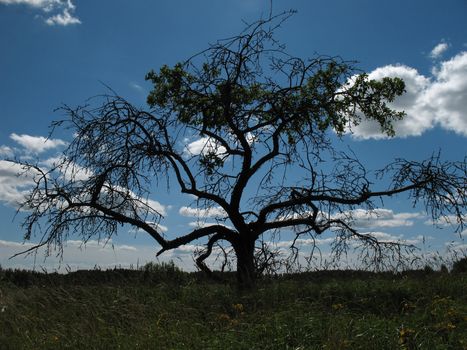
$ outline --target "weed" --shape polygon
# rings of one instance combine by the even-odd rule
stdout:
[[[467,296],[464,290],[467,280],[467,274],[449,274],[439,272],[399,274],[378,274],[354,273],[350,276],[338,272],[289,275],[259,281],[257,288],[247,293],[239,292],[233,284],[212,282],[195,274],[185,273],[170,265],[149,265],[137,270],[86,271],[66,275],[42,274],[3,270],[0,282],[0,349],[109,349],[384,349],[463,349],[467,343]]]

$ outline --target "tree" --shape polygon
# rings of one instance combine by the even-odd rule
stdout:
[[[149,72],[145,78],[154,85],[146,100],[150,109],[138,108],[114,92],[94,99],[85,106],[62,108],[68,118],[53,124],[53,128],[63,126],[71,128],[75,135],[60,162],[47,169],[28,163],[22,163],[26,170],[35,173],[35,185],[22,207],[30,211],[24,223],[26,240],[42,228],[40,246],[61,246],[70,233],[78,234],[85,240],[97,235],[113,236],[120,224],[129,224],[148,233],[161,247],[159,254],[197,240],[205,243],[205,250],[197,257],[197,265],[208,272],[205,260],[218,242],[224,241],[233,248],[236,256],[238,282],[244,287],[253,284],[256,276],[255,243],[266,234],[286,229],[294,230],[296,239],[304,235],[318,236],[330,229],[335,235],[334,251],[338,254],[346,249],[350,242],[358,242],[374,260],[381,259],[387,251],[399,251],[401,242],[381,242],[371,235],[359,233],[352,225],[352,213],[355,208],[374,209],[374,199],[407,193],[415,203],[422,201],[434,219],[446,215],[456,215],[460,228],[464,223],[466,162],[442,162],[438,155],[419,163],[399,158],[375,174],[384,186],[378,189],[365,167],[352,152],[339,152],[333,139],[340,138],[365,118],[379,123],[382,132],[394,136],[393,122],[404,118],[404,112],[392,110],[388,104],[404,92],[404,82],[397,78],[385,78],[376,82],[355,68],[355,64],[337,57],[316,56],[308,60],[289,55],[274,36],[274,32],[292,13],[284,13],[249,25],[240,35],[216,42],[206,50],[175,66]],[[168,240],[157,226],[162,215],[146,199],[154,186],[165,187],[174,182],[181,193],[194,195],[200,208],[215,209],[223,213],[213,225],[198,228]],[[196,151],[185,147],[183,139],[197,137],[202,148]]]

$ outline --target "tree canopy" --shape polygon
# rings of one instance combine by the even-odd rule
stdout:
[[[84,106],[62,108],[68,118],[54,123],[53,127],[69,127],[75,134],[60,162],[48,170],[31,163],[22,164],[35,174],[35,185],[23,206],[29,213],[25,221],[26,239],[40,229],[42,239],[39,245],[61,246],[70,233],[74,233],[86,240],[97,235],[109,237],[116,233],[119,224],[130,224],[148,233],[161,246],[159,254],[197,240],[205,244],[205,250],[197,258],[198,267],[208,271],[205,261],[217,243],[223,240],[232,246],[236,256],[239,283],[251,284],[259,267],[255,263],[255,243],[266,234],[286,229],[293,230],[296,239],[304,235],[316,237],[329,230],[335,234],[334,248],[337,254],[348,247],[349,242],[358,242],[377,261],[386,250],[395,251],[402,246],[396,242],[380,242],[371,235],[359,233],[352,225],[352,209],[373,210],[375,199],[406,192],[415,203],[422,202],[434,219],[444,215],[456,215],[462,228],[466,201],[466,161],[444,162],[437,156],[421,162],[398,159],[376,173],[376,178],[385,179],[379,188],[365,167],[353,153],[340,151],[333,141],[349,132],[364,119],[375,120],[383,133],[394,137],[393,123],[404,117],[404,113],[391,108],[390,103],[404,92],[404,82],[398,78],[372,80],[351,61],[318,55],[305,59],[293,56],[275,39],[274,32],[291,14],[285,13],[249,24],[239,35],[216,42],[200,53],[181,63],[149,72],[145,78],[153,85],[147,99],[149,108],[138,108],[116,93],[96,97]],[[155,189],[155,195],[174,181],[180,192],[194,196],[199,207],[214,208],[220,212],[216,224],[198,227],[168,239],[158,226],[162,216],[147,198]],[[196,150],[186,146],[186,140],[196,138],[200,147]]]

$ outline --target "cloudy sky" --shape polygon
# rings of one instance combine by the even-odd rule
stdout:
[[[144,80],[145,73],[164,64],[172,65],[207,47],[207,43],[239,33],[243,28],[242,20],[251,21],[269,12],[269,0],[169,0],[142,0],[138,1],[116,0],[83,1],[77,0],[0,0],[0,159],[17,157],[36,161],[45,166],[52,164],[71,137],[66,131],[58,131],[48,139],[50,122],[62,116],[53,110],[62,104],[79,105],[89,97],[105,91],[105,83],[137,105],[143,106],[150,87]],[[394,107],[407,112],[407,117],[396,125],[397,138],[384,139],[374,124],[363,123],[344,139],[371,169],[378,169],[395,157],[421,160],[440,150],[444,159],[462,160],[467,150],[467,2],[460,0],[441,2],[435,0],[413,1],[341,1],[276,0],[273,5],[275,12],[292,8],[298,11],[277,34],[294,56],[309,57],[317,53],[358,61],[358,67],[375,79],[391,76],[402,77],[406,83],[407,93],[394,102]],[[467,233],[454,234],[451,224],[440,222],[435,228],[421,208],[412,208],[404,196],[387,202],[373,216],[363,212],[355,212],[355,225],[363,232],[370,232],[384,240],[401,239],[434,250],[442,250],[450,242],[458,247],[466,247],[463,238]],[[13,254],[29,246],[22,244],[21,213],[14,219],[17,204],[30,184],[27,178],[17,176],[18,168],[0,160],[0,266],[31,267],[34,263],[52,268],[59,266],[59,261],[53,258],[44,262],[42,257],[7,259]],[[156,243],[140,232],[127,228],[105,246],[91,240],[85,247],[75,240],[67,242],[63,264],[76,268],[138,264],[155,259]],[[200,214],[212,218],[223,213],[215,208],[208,212],[201,212],[193,207],[190,199],[159,189],[150,202],[166,215],[159,227],[169,238],[186,232],[195,225]],[[184,266],[192,266],[191,254],[196,247],[192,244],[167,254],[163,259],[174,259]],[[196,153],[204,144],[203,140],[195,140],[186,149]],[[324,246],[331,239],[330,233],[319,242]],[[290,243],[286,239],[278,244],[284,248]]]

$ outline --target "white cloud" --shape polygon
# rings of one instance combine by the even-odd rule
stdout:
[[[425,108],[421,112],[425,112],[426,116],[433,115],[437,124],[444,128],[466,136],[467,136],[467,52],[464,52],[452,58],[451,60],[443,62],[435,73],[435,80],[430,87],[422,97]]]
[[[75,11],[76,7],[71,0],[0,0],[0,4],[13,5],[27,5],[39,9],[43,12],[47,14],[55,14],[45,18],[45,23],[49,25],[58,25],[65,26],[73,24],[80,24],[81,22],[78,18],[73,16],[72,13]]]
[[[12,206],[17,207],[19,203],[23,202],[25,197],[29,192],[30,187],[34,184],[33,177],[36,173],[32,168],[27,174],[21,165],[11,162],[0,160],[0,202],[4,202]],[[39,162],[45,169],[58,166],[57,170],[62,178],[66,181],[75,181],[79,182],[88,180],[94,173],[90,170],[74,163],[65,163],[62,156],[48,158]],[[167,211],[168,207],[153,199],[140,197],[131,190],[118,186],[114,186],[106,184],[115,190],[112,192],[114,204],[124,200],[128,196],[140,202],[142,211],[145,211],[147,206],[163,216],[167,215]],[[28,152],[33,152],[34,149],[39,153],[47,149],[58,147],[66,143],[62,140],[54,139],[47,140],[42,137],[35,137],[27,135],[20,135],[12,134],[10,137],[26,148]],[[108,194],[108,188],[104,188],[101,195],[104,199]],[[91,194],[85,193],[81,199],[84,200]],[[19,176],[20,172],[23,175]],[[162,232],[164,227],[162,225]]]
[[[168,215],[167,214],[167,207],[159,202],[155,200],[149,199],[141,199],[143,203],[144,203],[150,207],[151,208],[155,210],[160,214],[164,216]]]
[[[64,249],[63,262],[53,254],[45,260],[37,259],[33,256],[26,257],[22,256],[12,259],[8,259],[14,254],[26,250],[34,245],[29,242],[24,243],[0,240],[0,265],[4,268],[14,268],[39,269],[43,267],[50,271],[66,272],[66,270],[91,269],[98,267],[104,269],[116,267],[126,268],[140,266],[152,261],[174,261],[176,265],[187,271],[192,271],[196,269],[193,260],[193,253],[206,247],[202,245],[188,244],[166,252],[156,259],[155,254],[161,247],[156,246],[146,246],[122,244],[115,243],[111,240],[101,242],[92,239],[85,244],[78,240],[69,240],[64,243]],[[320,246],[320,258],[331,258],[328,251],[329,245],[334,241],[336,237],[319,238],[315,239],[298,239],[295,246],[301,249],[302,258],[309,257],[309,249],[315,244]],[[419,236],[412,239],[404,239],[402,235],[395,236],[384,232],[367,232],[363,234],[371,235],[383,242],[397,242],[409,244],[416,244],[421,242],[423,237]],[[274,242],[264,242],[274,249],[278,249],[283,254],[288,252],[293,240]],[[216,261],[216,254],[222,251],[215,247],[212,254],[207,262],[212,268],[219,268],[220,261]],[[465,249],[466,245],[461,242],[449,243],[451,249]],[[346,265],[348,258],[354,256],[355,252],[350,251],[346,259],[338,263]],[[37,257],[43,257],[45,251],[42,247],[38,252]],[[302,263],[306,266],[306,260],[302,259]],[[361,260],[356,260],[357,267]]]
[[[197,220],[199,221],[196,221],[188,223],[188,226],[196,229],[208,227],[216,225],[220,225],[230,229],[233,227],[217,223],[201,221],[202,220]]]
[[[191,156],[195,155],[200,155],[215,154],[218,156],[227,156],[227,149],[214,139],[206,136],[198,139],[194,141],[190,142],[190,138],[185,138],[184,141],[186,145],[184,149],[184,153]],[[231,145],[238,145],[239,143],[236,136],[230,133],[224,140]],[[249,132],[245,134],[245,138],[248,144],[252,145],[256,142],[257,138],[253,133]]]
[[[432,77],[427,77],[419,73],[416,69],[402,65],[391,65],[378,68],[369,74],[369,79],[381,79],[385,77],[399,77],[404,80],[407,92],[390,105],[397,110],[404,110],[408,115],[401,121],[396,121],[394,125],[397,137],[419,136],[428,130],[436,126],[452,131],[463,136],[467,136],[467,52],[462,52],[448,60],[444,61],[432,70]],[[360,139],[379,139],[388,137],[381,134],[379,125],[373,121],[363,120],[361,124],[352,128],[353,137]]]
[[[299,248],[304,246],[325,245],[330,244],[334,242],[336,238],[334,237],[329,237],[327,238],[319,238],[311,239],[313,238],[303,239],[298,238],[300,239],[295,240],[295,247]],[[274,247],[281,248],[290,248],[294,242],[293,240],[288,240],[290,241],[280,241],[272,243],[273,248]]]
[[[52,168],[58,166],[64,162],[64,157],[60,155],[61,156],[56,156],[48,158],[44,160],[40,160],[40,164],[41,166],[45,166],[47,168]]]
[[[458,217],[455,215],[446,215],[448,216],[441,217],[436,220],[426,220],[425,223],[427,225],[433,225],[447,227],[453,227],[459,224]],[[463,220],[467,222],[467,214],[463,214]]]
[[[48,11],[49,11],[50,6],[51,6],[58,1],[53,0],[0,0],[0,3],[7,4],[7,5],[14,4],[22,4],[29,5],[35,7],[43,8]]]
[[[157,259],[156,252],[160,249],[157,245],[151,246],[144,246],[113,243],[111,239],[108,243],[91,240],[84,244],[80,241],[74,240],[65,241],[64,248],[63,261],[53,253],[46,259],[40,259],[44,256],[45,248],[40,248],[36,258],[33,256],[19,256],[10,260],[11,255],[24,251],[34,245],[28,242],[24,244],[19,242],[5,241],[0,241],[0,265],[4,268],[23,268],[30,269],[34,268],[39,269],[43,267],[49,271],[55,271],[64,272],[69,269],[73,270],[82,269],[92,269],[97,267],[104,269],[116,267],[128,268],[133,267],[142,266],[148,262],[161,261],[168,261],[174,258],[173,256],[164,254]],[[174,260],[179,266],[187,270],[194,270],[192,256],[183,256],[179,259]]]
[[[376,208],[372,210],[360,209],[356,209],[339,213],[328,214],[321,212],[318,215],[317,221],[323,223],[329,220],[337,219],[341,219],[355,229],[360,230],[370,228],[385,228],[414,226],[414,219],[426,218],[425,214],[414,212],[409,212],[395,213],[390,209]],[[300,214],[293,214],[280,217],[281,220],[305,217],[312,215],[311,211]]]
[[[185,149],[188,154],[193,155],[197,155],[202,154],[204,155],[212,153],[219,155],[227,153],[225,147],[220,145],[212,139],[208,137],[203,137],[186,145]]]
[[[141,92],[146,92],[146,91],[142,86],[137,83],[133,82],[130,82],[129,86],[135,90]]]
[[[161,232],[165,232],[164,233],[168,231],[168,227],[163,225],[159,223],[151,223],[151,227],[152,226],[157,230]]]
[[[32,173],[25,173],[22,167],[15,163],[0,160],[0,201],[17,208],[17,205],[23,201],[27,192],[27,188],[33,184],[32,178],[34,174]]]
[[[401,235],[393,235],[385,232],[381,232],[378,231],[374,232],[366,232],[361,234],[369,236],[376,238],[380,243],[396,242],[404,244],[408,244],[415,245],[421,243],[423,240],[423,236],[420,235],[414,238],[410,239],[406,239]]]
[[[46,23],[49,25],[59,25],[66,26],[72,24],[79,24],[82,22],[77,18],[72,16],[67,9],[64,9],[63,12],[56,15],[48,18],[46,19]]]
[[[0,240],[0,248],[18,248],[26,250],[27,249],[34,246],[34,244],[30,243],[25,243],[10,241]]]
[[[207,209],[201,208],[192,208],[184,206],[182,206],[179,210],[179,214],[186,217],[217,218],[225,218],[227,215],[223,208],[219,207],[205,208]]]
[[[163,225],[159,223],[151,222],[145,222],[160,232],[165,233],[168,231],[168,227]],[[128,231],[131,233],[145,233],[145,231],[139,228],[133,228]]]
[[[190,227],[197,228],[202,228],[212,226],[217,224],[215,223],[206,222],[200,221],[193,221],[195,222],[191,222],[187,225]]]
[[[46,138],[42,136],[33,136],[25,134],[17,135],[19,134],[13,133],[9,137],[23,147],[27,152],[32,154],[36,154],[62,146],[64,146],[68,143],[60,139],[52,139]]]
[[[191,155],[198,155],[202,153],[206,146],[207,142],[209,138],[205,137],[203,137],[186,145],[186,151]]]
[[[119,186],[115,186],[108,183],[105,183],[100,193],[98,202],[99,202],[104,206],[111,206],[118,209],[118,211],[131,217],[135,214],[134,211],[136,209],[138,215],[144,215],[148,214],[148,208],[150,212],[154,211],[162,216],[166,216],[167,212],[167,207],[155,200],[139,196],[134,192],[126,188]],[[88,201],[91,195],[88,191],[86,191],[80,194],[79,200],[84,202]],[[75,178],[74,180],[80,180]]]
[[[13,151],[10,147],[2,145],[1,147],[0,145],[0,157],[12,157],[13,155]]]
[[[453,241],[449,242],[445,242],[445,246],[446,246],[448,251],[452,252],[456,252],[457,251],[462,254],[465,254],[467,251],[467,243],[466,243],[463,241]]]
[[[443,42],[440,43],[434,47],[430,53],[430,57],[434,59],[436,59],[442,56],[445,51],[449,48],[449,45],[447,43]]]
[[[389,234],[385,232],[369,232],[367,233],[363,233],[365,234],[373,237],[379,240],[380,241],[396,241],[400,239],[402,237]]]
[[[68,163],[61,157],[52,157],[42,162],[43,165],[53,167],[57,166],[57,171],[59,171],[62,177],[67,181],[85,181],[89,179],[93,174],[93,173],[90,169],[80,166],[73,162]]]
[[[203,249],[203,247],[201,246],[190,244],[185,244],[187,245],[182,245],[176,248],[172,251],[171,252],[172,255],[181,255],[188,254],[191,256],[194,252],[198,250]]]
[[[113,189],[112,194],[113,205],[122,202],[129,197],[134,199],[140,201],[142,206],[147,206],[154,210],[161,215],[165,216],[169,207],[162,204],[158,201],[148,198],[144,198],[139,196],[134,192],[127,188],[109,183],[106,183],[101,192],[101,199],[105,199],[109,194],[109,188]],[[59,171],[61,176],[67,181],[87,181],[94,173],[89,169],[72,162],[64,162],[64,158],[61,156],[48,158],[40,163],[47,168],[58,166],[57,171]],[[81,200],[86,200],[85,197],[91,195],[87,192]]]
[[[45,247],[40,248],[37,253],[37,258],[33,255],[27,256],[19,256],[10,260],[11,255],[24,251],[34,246],[31,242],[22,243],[20,242],[0,240],[0,266],[6,268],[39,269],[44,268],[48,271],[52,271],[65,272],[69,270],[88,269],[93,269],[96,267],[103,269],[107,269],[116,267],[121,268],[134,268],[143,266],[149,262],[165,262],[172,261],[178,266],[186,271],[195,271],[196,267],[193,261],[193,252],[204,247],[191,244],[181,246],[176,249],[168,251],[156,258],[156,253],[161,249],[156,243],[154,246],[121,244],[117,243],[111,239],[106,241],[89,240],[86,244],[79,240],[69,240],[64,242],[63,249],[63,260],[60,262],[60,257],[56,257],[53,250],[50,256],[45,259],[41,259],[45,254]],[[208,259],[208,263],[213,263],[216,256],[212,256]]]
[[[367,228],[383,228],[396,227],[413,226],[414,222],[412,219],[417,219],[425,217],[422,213],[394,213],[393,210],[377,208],[371,211],[361,209],[357,209],[339,214],[338,214],[333,217],[341,218],[350,222],[354,228],[358,229]]]

